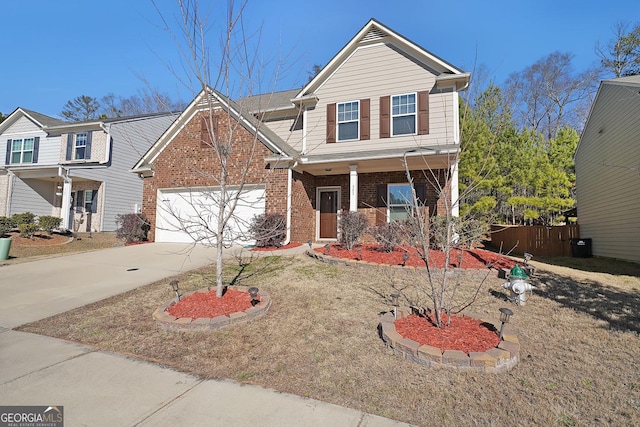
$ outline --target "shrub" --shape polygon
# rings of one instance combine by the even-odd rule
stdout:
[[[38,226],[36,224],[30,223],[23,223],[18,225],[18,228],[20,232],[20,236],[24,238],[28,238],[32,239],[34,235],[38,230]]]
[[[15,228],[15,224],[12,219],[4,216],[0,216],[0,237],[2,237],[12,229]]]
[[[386,252],[392,252],[396,246],[401,245],[405,236],[403,223],[395,221],[378,225],[372,228],[370,232],[380,247],[380,249]]]
[[[62,219],[57,217],[43,215],[38,217],[38,228],[43,231],[48,232],[46,233],[51,234],[53,229],[59,228]]]
[[[11,218],[11,219],[16,226],[18,226],[22,224],[35,224],[35,214],[34,214],[30,212],[27,212],[19,214],[14,214]]]
[[[253,217],[249,228],[249,232],[256,241],[256,245],[259,247],[279,247],[286,238],[286,222],[284,216],[279,214],[261,214]]]
[[[351,250],[356,243],[357,243],[369,226],[369,222],[366,215],[361,212],[345,211],[343,209],[341,216],[341,243],[345,246],[347,250]]]
[[[116,223],[118,226],[116,233],[117,238],[123,240],[127,243],[146,241],[148,233],[150,229],[150,224],[145,215],[140,213],[129,213],[127,214],[118,214],[116,217]]]

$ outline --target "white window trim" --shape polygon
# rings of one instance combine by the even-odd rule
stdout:
[[[410,212],[413,216],[415,207],[413,204],[413,199],[407,201],[407,203],[399,204],[392,204],[390,195],[391,191],[391,187],[401,187],[408,186],[411,190],[411,195],[413,198],[413,191],[415,191],[411,184],[404,182],[406,183],[387,183],[387,210],[386,214],[387,218],[387,222],[391,222],[391,207],[404,207],[406,212],[406,207],[410,207]]]
[[[390,111],[390,117],[391,137],[398,137],[416,135],[418,134],[418,96],[417,92],[412,92],[408,93],[405,93],[393,95],[390,98],[390,103],[389,107]],[[403,114],[393,115],[393,100],[395,97],[408,96],[413,94],[415,102],[415,109],[414,113],[410,114]],[[415,129],[413,133],[407,133],[397,134],[395,133],[394,118],[397,117],[402,117],[409,116],[414,115],[414,129]]]
[[[361,128],[360,117],[360,108],[361,108],[359,99],[350,101],[340,102],[336,104],[336,142],[356,141],[360,139],[360,132]],[[346,104],[352,104],[356,103],[358,107],[358,112],[356,120],[340,121],[339,118],[339,106]],[[339,129],[341,123],[352,123],[357,122],[357,128],[358,130],[356,138],[344,139],[340,139],[340,134]]]
[[[82,132],[80,133],[75,133],[74,138],[73,147],[74,145],[72,160],[86,160],[86,150],[88,138],[88,133],[86,132]],[[78,141],[78,136],[80,135],[84,135],[85,137],[84,141],[84,145],[80,146],[77,145]],[[77,152],[78,148],[84,148],[84,154],[82,158],[77,158]]]
[[[11,141],[11,152],[9,162],[9,164],[21,164],[25,163],[24,160],[24,154],[31,151],[32,158],[30,163],[33,163],[33,155],[35,147],[35,140],[34,136],[29,138],[13,139]],[[14,142],[19,140],[21,144],[20,150],[16,151],[13,150],[13,146]],[[30,140],[32,141],[32,146],[31,150],[24,150],[25,145],[25,141]],[[13,162],[14,153],[20,152],[20,162]]]

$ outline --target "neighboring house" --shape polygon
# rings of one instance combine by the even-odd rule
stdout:
[[[405,171],[405,160],[412,171],[418,200],[428,206],[431,216],[449,210],[457,215],[457,155],[460,143],[458,105],[459,91],[466,89],[471,76],[372,19],[347,44],[304,88],[231,101],[214,90],[202,91],[167,131],[136,165],[133,171],[145,176],[143,210],[152,223],[151,239],[158,241],[199,241],[193,232],[207,210],[206,221],[215,222],[215,211],[203,208],[215,203],[216,179],[204,173],[217,165],[212,151],[206,140],[208,123],[215,123],[214,132],[223,140],[229,133],[229,127],[241,125],[233,134],[237,142],[246,141],[246,149],[233,152],[245,156],[255,137],[260,143],[251,160],[246,182],[251,185],[246,195],[255,202],[241,206],[236,228],[242,228],[257,213],[279,213],[287,217],[287,241],[335,241],[339,239],[339,223],[342,210],[363,211],[372,224],[403,218],[411,208],[407,199],[411,189]],[[241,169],[232,169],[229,180],[231,184],[237,183]]]
[[[6,154],[0,161],[0,216],[10,216],[17,213],[31,212],[37,215],[51,215],[61,218],[61,228],[76,231],[116,231],[116,214],[135,212],[140,209],[142,200],[142,181],[128,172],[132,166],[169,126],[176,119],[176,114],[169,113],[127,118],[68,123],[26,109],[18,108],[0,126],[0,147]]]
[[[592,255],[640,262],[640,225],[638,225],[638,215],[640,211],[640,75],[602,81],[593,104],[575,154],[577,202],[577,214],[581,237],[592,239]]]

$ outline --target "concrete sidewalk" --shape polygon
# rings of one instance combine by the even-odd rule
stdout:
[[[148,244],[100,251],[0,267],[0,366],[0,405],[64,405],[65,426],[89,425],[94,426],[326,426],[364,426],[377,427],[406,425],[395,421],[330,404],[254,386],[227,381],[204,380],[159,365],[65,341],[11,330],[16,326],[114,295],[157,280],[211,263],[213,259],[213,249],[197,247],[187,256],[181,253],[186,247],[181,245]]]

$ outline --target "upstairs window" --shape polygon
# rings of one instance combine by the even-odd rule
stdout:
[[[339,103],[337,107],[338,141],[357,140],[359,137],[359,101],[352,101],[354,102]]]
[[[75,135],[75,152],[74,159],[79,160],[86,159],[87,133],[79,133]]]
[[[34,157],[35,145],[35,138],[26,138],[22,139],[15,139],[9,141],[10,153],[9,157],[10,161],[8,163],[12,164],[31,163],[35,163],[36,161]]]
[[[67,139],[65,161],[79,160],[87,160],[91,159],[92,137],[92,132],[88,131],[89,132],[73,133],[67,134]]]
[[[392,96],[392,109],[391,113],[392,119],[392,136],[403,135],[412,135],[416,134],[416,110],[416,93],[408,94]]]

